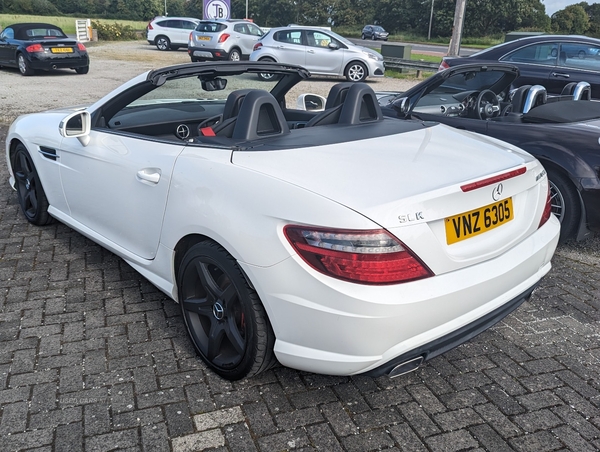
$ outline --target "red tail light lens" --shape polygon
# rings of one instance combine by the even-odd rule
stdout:
[[[44,50],[43,46],[40,44],[35,44],[28,46],[25,50],[29,53],[43,52]]]
[[[153,30],[152,24],[150,22],[147,27],[148,30]]]
[[[86,48],[82,43],[78,42],[77,45],[78,50],[82,51],[86,51]]]
[[[259,42],[254,45],[253,50],[254,51],[258,50],[259,48],[263,46],[264,45],[260,42]]]
[[[404,245],[385,230],[371,230],[367,231],[327,229],[296,226],[285,226],[284,231],[285,236],[301,258],[314,269],[326,275],[339,279],[356,283],[375,285],[386,285],[407,282],[433,276],[432,272]]]
[[[442,60],[438,68],[438,72],[449,68],[450,67],[446,61],[444,60]]]
[[[229,34],[225,33],[219,37],[219,38],[218,42],[221,43],[225,42],[230,36]]]
[[[548,221],[550,217],[552,212],[551,207],[552,209],[550,186],[548,188],[548,192],[546,202],[538,228],[542,226]]]

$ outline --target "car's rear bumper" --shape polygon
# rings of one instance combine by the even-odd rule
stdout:
[[[229,53],[221,49],[210,49],[203,47],[188,47],[188,54],[193,58],[200,60],[229,60]]]
[[[279,361],[286,366],[312,372],[336,375],[350,375],[371,372],[381,374],[413,356],[432,357],[471,338],[501,319],[525,299],[551,267],[550,260],[558,243],[559,221],[552,217],[543,227],[504,254],[479,264],[418,281],[390,286],[366,286],[335,280],[310,269],[296,256],[271,267],[261,268],[241,264],[258,292],[269,315],[276,336],[275,353]]]
[[[30,67],[35,70],[67,69],[70,68],[79,68],[89,66],[89,58],[87,54],[83,55],[77,55],[73,54],[68,56],[64,55],[39,55],[31,54],[29,61]]]

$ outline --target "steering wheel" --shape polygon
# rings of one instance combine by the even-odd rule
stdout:
[[[475,104],[475,108],[477,115],[479,119],[486,119],[498,116],[500,113],[500,108],[499,101],[496,95],[493,91],[487,89],[481,91],[478,96]]]
[[[201,122],[198,126],[199,130],[203,128],[208,127],[215,125],[220,122],[221,122],[222,118],[222,114],[218,114],[218,115],[213,116],[206,119]]]

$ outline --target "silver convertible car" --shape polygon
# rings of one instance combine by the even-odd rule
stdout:
[[[42,226],[56,219],[117,254],[180,305],[185,325],[196,350],[209,368],[228,380],[253,376],[277,363],[307,371],[339,375],[360,374],[398,376],[469,339],[499,321],[529,298],[541,278],[549,271],[559,234],[559,223],[551,213],[547,172],[533,156],[508,143],[430,122],[384,118],[372,88],[362,83],[335,83],[321,112],[309,96],[297,97],[310,74],[303,68],[263,63],[188,63],[154,70],[138,76],[91,105],[21,116],[9,127],[6,143],[6,157],[15,198],[29,223]],[[277,74],[276,81],[260,82],[257,73]]]

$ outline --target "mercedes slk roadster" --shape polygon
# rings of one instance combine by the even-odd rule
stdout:
[[[269,63],[221,62],[177,65],[144,73],[89,106],[20,116],[10,127],[6,142],[6,156],[15,197],[28,221],[40,227],[56,219],[117,254],[181,306],[184,323],[197,352],[209,368],[226,379],[234,380],[253,376],[277,363],[306,371],[337,375],[399,376],[492,326],[529,298],[541,278],[549,271],[561,228],[550,210],[547,172],[533,156],[505,142],[431,122],[384,118],[372,88],[362,83],[340,83],[332,87],[324,106],[302,93],[309,73],[302,68]],[[259,81],[258,73],[276,74],[270,82]]]

